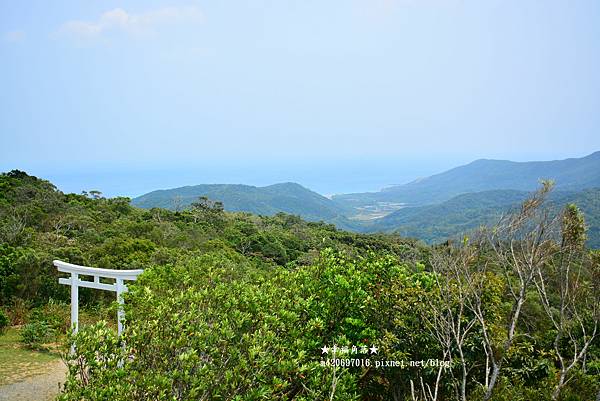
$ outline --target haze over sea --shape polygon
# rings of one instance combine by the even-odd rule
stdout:
[[[154,190],[201,184],[241,184],[263,186],[284,182],[296,182],[323,195],[342,193],[375,191],[390,185],[406,183],[416,178],[426,176],[454,166],[453,162],[432,160],[419,162],[413,161],[389,160],[359,160],[290,162],[265,160],[261,162],[251,161],[246,162],[225,160],[221,161],[148,165],[119,163],[96,166],[46,166],[39,168],[30,165],[26,170],[30,173],[49,180],[59,187],[63,192],[79,193],[84,190],[98,189],[106,196],[124,196],[135,197]]]
[[[295,182],[326,196],[335,194],[376,191],[388,186],[402,184],[456,167],[488,155],[449,155],[435,158],[431,157],[361,158],[331,160],[323,159],[284,160],[275,156],[260,161],[252,160],[198,160],[194,162],[164,162],[153,164],[131,163],[94,163],[75,162],[64,165],[54,165],[30,163],[10,166],[0,162],[0,167],[5,170],[17,168],[51,181],[62,191],[78,193],[95,189],[99,190],[107,197],[122,196],[135,197],[154,190],[201,184],[241,184],[263,186],[284,182]],[[552,153],[548,154],[535,154],[515,154],[504,157],[495,154],[491,157],[516,161],[547,160],[586,156],[586,154]]]

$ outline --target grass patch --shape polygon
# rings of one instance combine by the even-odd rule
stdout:
[[[39,351],[27,349],[20,342],[20,328],[14,327],[9,327],[3,335],[0,335],[0,385],[6,384],[18,381],[31,376],[46,372],[48,367],[48,363],[58,360],[60,357],[56,344],[45,344],[47,350]]]

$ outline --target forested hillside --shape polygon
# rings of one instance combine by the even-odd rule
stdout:
[[[493,224],[499,220],[501,216],[517,209],[522,201],[527,198],[529,192],[513,190],[494,190],[460,195],[439,204],[416,207],[405,207],[384,217],[370,222],[364,230],[369,231],[395,232],[403,236],[417,238],[430,243],[439,243],[462,234],[467,234],[480,226]],[[585,216],[588,228],[588,245],[593,248],[600,249],[600,189],[587,189],[579,192],[565,191],[555,191],[549,197],[549,201],[555,209],[559,209],[570,203],[576,204],[581,210]]]
[[[53,259],[106,268],[143,268],[144,272],[125,295],[126,326],[122,337],[116,336],[113,294],[81,290],[82,310],[96,314],[97,324],[83,323],[78,335],[68,337],[65,350],[73,343],[76,352],[64,354],[70,373],[59,400],[72,400],[358,400],[425,399],[435,392],[442,400],[592,400],[600,393],[600,347],[598,336],[600,317],[600,253],[585,248],[586,233],[582,214],[572,205],[560,210],[545,205],[550,186],[543,186],[501,223],[462,242],[431,247],[394,235],[366,235],[337,230],[333,225],[311,222],[280,213],[270,217],[226,211],[217,202],[199,198],[188,210],[142,209],[131,206],[127,198],[104,199],[97,193],[82,195],[60,193],[52,184],[17,170],[0,175],[0,311],[15,323],[63,331],[68,327],[68,289],[58,284]]]
[[[244,185],[201,185],[154,191],[131,200],[133,205],[144,208],[160,207],[172,210],[184,210],[202,195],[213,201],[222,202],[226,211],[243,211],[261,215],[271,216],[281,212],[297,215],[309,221],[322,221],[333,224],[340,229],[366,233],[395,232],[403,236],[419,239],[429,243],[439,243],[468,232],[485,224],[492,224],[504,213],[514,208],[534,189],[539,185],[541,179],[553,179],[556,188],[550,198],[559,209],[569,203],[576,203],[585,215],[589,229],[588,245],[594,248],[600,248],[600,205],[598,200],[600,184],[600,151],[586,157],[553,161],[521,163],[497,160],[480,160],[406,185],[389,188],[376,193],[337,195],[329,199],[294,183],[277,184],[265,187],[256,187]]]
[[[218,184],[206,185],[199,185],[154,191],[133,199],[132,205],[146,209],[157,207],[173,210],[182,210],[188,207],[200,197],[206,197],[213,201],[218,201],[222,203],[226,211],[241,211],[260,215],[271,216],[281,212],[300,216],[309,221],[324,221],[336,224],[340,228],[351,229],[356,225],[344,217],[350,211],[327,198],[295,183],[282,183],[263,187],[257,187],[246,185]]]
[[[448,200],[460,194],[500,189],[505,190],[511,190],[532,191],[538,186],[541,179],[550,179],[555,181],[557,189],[574,191],[589,188],[600,187],[600,150],[585,157],[551,161],[516,162],[509,161],[480,159],[465,165],[403,185],[390,187],[378,192],[337,195],[332,198],[340,205],[346,207],[353,207],[371,205],[380,202],[397,202],[415,206],[438,203]]]

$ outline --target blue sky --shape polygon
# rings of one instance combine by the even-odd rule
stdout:
[[[138,195],[151,189],[198,183],[233,182],[263,185],[281,181],[296,181],[322,193],[360,191],[403,182],[479,158],[540,160],[582,156],[600,148],[600,1],[457,0],[235,1],[134,1],[100,0],[72,1],[0,1],[0,171],[19,168],[54,181],[65,191],[99,188],[109,195]]]

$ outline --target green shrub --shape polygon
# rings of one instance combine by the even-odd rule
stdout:
[[[315,264],[297,270],[283,268],[257,269],[225,253],[210,253],[177,265],[149,268],[130,287],[125,304],[128,323],[122,341],[104,323],[86,328],[73,337],[76,353],[67,357],[70,373],[62,400],[96,399],[154,399],[185,400],[199,399],[274,400],[354,400],[369,393],[376,399],[389,399],[390,391],[384,371],[366,371],[359,367],[336,368],[322,364],[321,347],[334,345],[382,345],[384,332],[380,328],[391,324],[382,320],[391,301],[386,295],[393,280],[401,280],[407,287],[415,287],[415,275],[392,258],[370,255],[354,260],[327,249]],[[407,347],[411,344],[395,342],[388,347]]]
[[[29,319],[31,304],[27,301],[21,298],[13,297],[8,311],[11,324],[14,325],[22,325],[26,323]]]
[[[40,349],[44,343],[48,341],[53,333],[52,329],[48,326],[47,322],[39,321],[26,324],[21,330],[21,342],[29,348],[34,349]]]
[[[0,334],[3,334],[6,329],[9,325],[10,324],[10,320],[7,314],[1,309],[0,310]]]
[[[53,331],[59,333],[65,333],[70,327],[70,307],[65,303],[50,299],[47,304],[32,310],[29,318],[30,322],[43,322]]]

